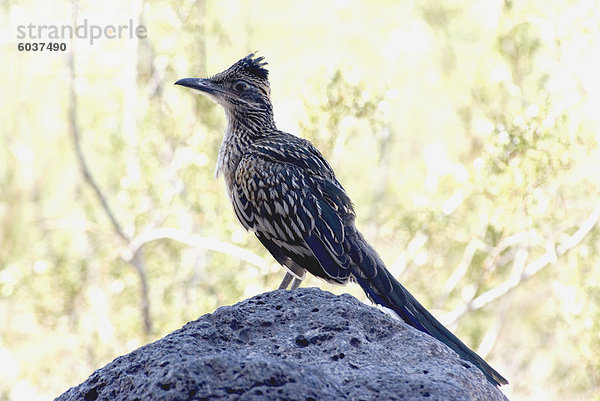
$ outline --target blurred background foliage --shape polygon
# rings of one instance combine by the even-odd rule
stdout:
[[[134,0],[130,2],[3,0],[1,10],[0,187],[0,400],[49,399],[85,379],[96,368],[217,308],[276,287],[283,273],[253,236],[243,231],[235,220],[221,181],[214,179],[214,167],[225,121],[221,108],[202,97],[172,84],[179,78],[214,74],[256,49],[268,59],[277,126],[312,140],[329,160],[357,206],[358,225],[394,273],[425,305],[512,382],[502,390],[515,400],[600,399],[600,147],[600,5],[598,1],[358,1]],[[95,25],[144,24],[148,31],[147,39],[66,39],[67,52],[18,52],[17,25],[75,25],[85,20]],[[309,277],[304,284],[365,298],[357,286],[334,287]]]

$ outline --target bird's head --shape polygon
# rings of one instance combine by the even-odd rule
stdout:
[[[261,112],[272,114],[272,108],[270,100],[270,87],[268,79],[268,70],[264,68],[266,64],[263,57],[256,57],[254,52],[237,62],[227,69],[209,78],[186,78],[178,80],[175,84],[198,90],[207,95],[224,108],[228,114],[235,114],[248,112],[252,113]]]

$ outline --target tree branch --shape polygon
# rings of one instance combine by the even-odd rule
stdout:
[[[491,270],[498,265],[497,261],[502,253],[508,248],[530,240],[538,235],[535,230],[527,230],[529,231],[524,231],[513,234],[503,239],[494,247],[486,258],[483,263],[484,268]]]
[[[269,265],[265,259],[254,253],[238,246],[212,238],[203,237],[198,235],[173,228],[160,228],[147,231],[132,239],[129,245],[129,250],[132,254],[136,254],[144,245],[150,242],[163,239],[170,239],[187,245],[192,247],[206,249],[230,255],[244,261],[257,267],[266,269]]]
[[[586,218],[573,235],[563,234],[560,244],[553,244],[547,247],[547,251],[541,256],[531,263],[527,265],[525,264],[528,254],[526,250],[522,249],[517,251],[514,264],[513,271],[510,278],[501,284],[471,299],[462,305],[447,314],[441,319],[444,323],[449,325],[453,324],[463,315],[468,312],[482,308],[488,304],[507,294],[518,286],[524,281],[530,278],[548,265],[556,263],[558,259],[572,249],[579,245],[588,234],[600,220],[600,203],[587,218]]]
[[[492,324],[490,324],[486,332],[483,336],[476,350],[476,353],[485,359],[493,349],[501,330],[503,324],[506,319],[512,300],[512,296],[510,295],[503,298],[500,303],[499,313],[495,315]]]
[[[70,79],[69,98],[69,120],[70,130],[79,167],[85,181],[92,189],[100,203],[111,224],[114,231],[127,246],[130,242],[130,239],[125,233],[109,205],[107,200],[92,174],[86,160],[81,146],[80,131],[77,116],[78,100],[75,88],[76,71],[75,70],[75,51],[72,49],[68,56],[68,66]],[[141,249],[136,250],[127,261],[137,272],[140,280],[141,298],[141,308],[144,325],[144,330],[147,335],[152,331],[152,323],[150,313],[150,305],[147,278],[145,265]],[[76,21],[76,5],[74,4]]]
[[[79,128],[77,117],[77,113],[78,101],[75,89],[75,77],[74,52],[70,51],[68,58],[68,63],[71,83],[70,87],[69,120],[71,134],[80,170],[86,183],[92,188],[104,211],[109,219],[114,230],[123,241],[128,242],[129,239],[122,229],[110,207],[103,193],[96,182],[89,168],[81,147]]]
[[[450,294],[456,287],[467,272],[469,267],[471,264],[476,251],[486,251],[490,252],[491,247],[478,238],[474,238],[468,243],[463,252],[461,260],[456,268],[447,280],[441,295],[436,302],[438,306],[444,303]]]

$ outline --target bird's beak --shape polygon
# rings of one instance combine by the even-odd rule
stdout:
[[[214,93],[215,87],[213,83],[210,79],[202,78],[185,78],[177,81],[174,85],[178,85],[194,89],[208,93]]]

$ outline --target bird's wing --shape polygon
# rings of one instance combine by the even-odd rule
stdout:
[[[351,202],[345,192],[320,154],[316,155],[305,143],[295,147],[290,145],[289,141],[281,146],[271,140],[269,144],[261,143],[252,147],[242,158],[236,170],[232,194],[235,213],[244,226],[255,233],[259,239],[282,265],[288,259],[303,267],[312,273],[329,281],[344,282],[349,278],[350,261],[344,250],[344,226],[347,221],[353,221],[354,215]]]

